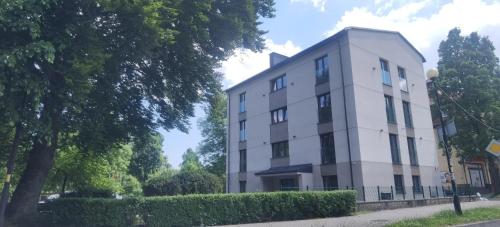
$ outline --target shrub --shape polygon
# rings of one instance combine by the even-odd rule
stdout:
[[[133,197],[142,196],[143,194],[141,185],[139,181],[135,177],[130,175],[127,175],[123,177],[122,181],[123,195],[129,197]]]
[[[143,187],[143,191],[145,196],[162,195],[166,195],[165,186],[172,177],[177,173],[175,170],[171,169],[164,169],[160,171],[148,177],[150,178],[146,181],[146,182]]]
[[[133,226],[136,215],[141,209],[140,207],[142,203],[140,200],[131,198],[123,200],[110,199],[104,198],[62,198],[39,205],[39,209],[42,225],[43,226]]]
[[[177,195],[198,194],[221,193],[223,188],[221,179],[217,176],[201,169],[196,171],[182,171],[177,174],[170,179],[165,186],[165,191],[167,193],[162,195]]]
[[[219,193],[223,191],[223,183],[220,177],[217,176],[204,170],[196,170],[192,171],[181,171],[176,174],[168,175],[167,173],[159,175],[148,180],[144,188],[144,194],[147,196],[175,195],[198,194]]]
[[[159,197],[152,197],[140,199],[126,199],[122,200],[102,199],[61,199],[41,205],[40,210],[50,226],[125,226],[133,225],[135,217],[142,217],[145,226],[190,226],[236,224],[316,218],[349,215],[355,210],[356,202],[356,195],[354,191],[330,191],[328,192],[284,192],[229,194],[217,194]]]

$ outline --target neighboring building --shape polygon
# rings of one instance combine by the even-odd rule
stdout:
[[[290,190],[321,190],[334,188],[390,186],[394,186],[398,194],[402,187],[421,186],[441,186],[437,159],[435,142],[423,67],[424,58],[400,33],[396,32],[359,28],[347,28],[290,58],[273,52],[270,56],[270,68],[228,89],[228,131],[227,192],[244,192]]]
[[[470,187],[475,188],[475,190],[485,193],[491,192],[491,178],[487,159],[480,157],[471,158],[467,160],[461,160],[461,158],[457,156],[457,152],[453,147],[450,158],[458,189],[464,189]],[[442,185],[446,187],[451,187],[451,176],[449,175],[447,159],[443,149],[439,144],[440,140],[437,131],[435,131],[435,137],[437,149],[437,155]],[[439,124],[435,124],[436,130],[441,130]]]

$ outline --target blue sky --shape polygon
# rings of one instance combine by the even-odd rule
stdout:
[[[267,49],[260,53],[255,53],[245,50],[237,50],[218,70],[224,73],[225,77],[224,83],[226,88],[231,86],[267,68],[268,64],[268,54],[273,51],[290,56],[324,39],[345,27],[354,26],[399,31],[426,57],[427,61],[424,65],[425,68],[435,67],[438,59],[437,51],[440,41],[446,38],[447,32],[454,27],[460,27],[465,34],[475,31],[490,37],[496,47],[500,49],[500,0],[425,0],[421,1],[403,0],[376,0],[372,1],[354,0],[276,0],[276,18],[262,20],[261,28],[269,32],[265,35]],[[182,154],[189,148],[195,149],[202,139],[197,125],[198,119],[205,116],[201,106],[197,106],[194,117],[190,119],[191,127],[188,135],[176,130],[168,132],[160,130],[164,137],[163,149],[170,163],[176,168],[182,160]],[[500,57],[500,52],[497,48],[496,53]]]

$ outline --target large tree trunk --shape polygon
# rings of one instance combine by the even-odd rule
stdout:
[[[29,154],[29,159],[27,165],[17,186],[7,210],[8,223],[20,226],[36,226],[36,219],[38,215],[37,206],[45,180],[47,177],[48,173],[52,166],[55,152],[55,146],[49,146],[45,143],[36,142]]]
[[[488,157],[489,170],[491,181],[492,189],[495,194],[499,194],[500,192],[500,171],[499,166],[495,164],[494,158],[489,154],[487,154],[491,157]]]
[[[21,140],[22,128],[22,123],[20,122],[16,123],[14,140],[13,141],[9,152],[9,156],[7,164],[7,174],[2,191],[0,202],[0,226],[3,227],[5,226],[5,212],[10,195],[11,177],[13,173],[15,166],[15,161],[18,148]]]
[[[61,120],[63,107],[61,98],[62,90],[64,86],[64,78],[61,74],[53,73],[49,78],[49,93],[42,100],[44,108],[41,111],[39,120],[43,127],[39,134],[33,139],[33,143],[25,169],[13,194],[12,199],[7,208],[6,214],[8,223],[17,226],[36,226],[40,224],[37,222],[38,214],[37,207],[44,184],[49,172],[53,165],[55,153],[58,148],[59,136],[61,128]]]
[[[60,197],[63,197],[65,195],[66,185],[68,177],[67,174],[64,174],[64,178],[61,186]]]

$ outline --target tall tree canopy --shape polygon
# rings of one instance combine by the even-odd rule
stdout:
[[[81,152],[75,147],[69,147],[61,150],[57,153],[54,167],[51,170],[43,191],[52,192],[61,192],[61,195],[68,191],[75,192],[82,195],[89,195],[95,192],[105,192],[110,195],[114,193],[123,193],[123,189],[121,185],[123,178],[128,175],[128,167],[133,153],[130,145],[117,146],[105,153],[94,154],[90,152]]]
[[[31,147],[24,172],[17,186],[7,211],[11,221],[15,223],[26,223],[36,218],[36,204],[57,150],[74,145],[81,151],[107,152],[114,144],[128,142],[131,137],[136,137],[157,128],[187,130],[188,118],[193,115],[193,104],[211,98],[220,83],[213,69],[236,48],[242,47],[257,51],[264,47],[263,31],[259,30],[259,17],[273,17],[273,0],[144,0],[138,1],[112,0],[69,1],[57,0],[0,0],[0,106],[8,116],[20,116],[21,109],[28,114],[22,115],[31,140]],[[16,103],[24,103],[27,107],[14,107]]]
[[[222,92],[218,92],[209,103],[205,110],[207,116],[198,123],[201,129],[201,133],[204,138],[200,143],[198,150],[204,159],[205,165],[208,171],[220,176],[224,175],[226,166],[226,122],[227,98]]]
[[[167,161],[163,154],[162,146],[163,142],[163,138],[161,134],[157,132],[151,132],[153,133],[148,133],[137,138],[134,138],[133,145],[133,153],[129,168],[129,172],[139,180],[139,181],[144,182],[147,180],[149,175],[157,171],[163,166],[168,167]]]
[[[183,153],[181,167],[181,171],[185,171],[192,172],[201,170],[203,166],[202,165],[199,159],[199,157],[197,153],[190,148],[188,148],[184,154]]]
[[[462,36],[460,29],[456,28],[449,32],[447,39],[441,42],[439,49],[439,60],[438,64],[439,76],[436,82],[443,92],[440,99],[443,103],[443,109],[449,117],[453,118],[457,127],[457,134],[451,138],[453,146],[457,148],[459,157],[465,160],[476,156],[488,157],[484,150],[492,138],[500,139],[500,133],[498,129],[500,125],[500,74],[499,61],[494,52],[495,48],[488,37],[482,37],[474,32],[467,36]],[[490,165],[490,172],[497,183],[497,189],[500,190],[498,171]]]

